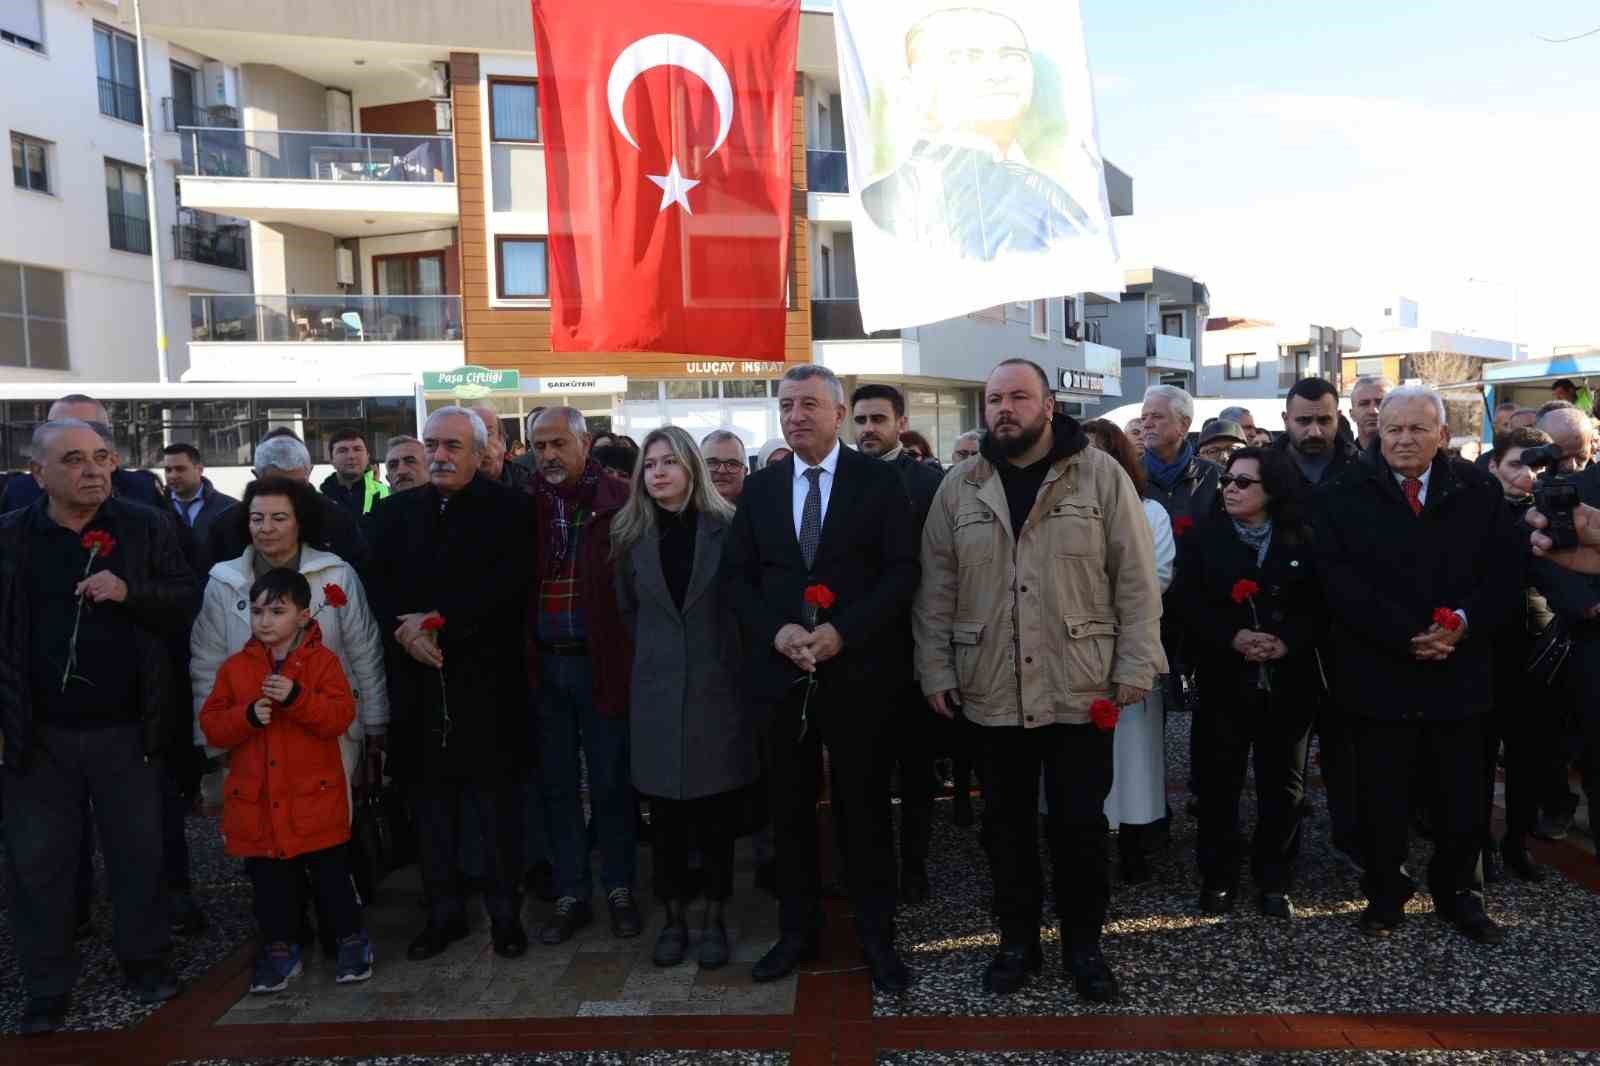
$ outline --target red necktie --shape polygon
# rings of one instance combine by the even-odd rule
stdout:
[[[1406,499],[1414,514],[1420,516],[1423,509],[1423,503],[1421,499],[1423,484],[1421,480],[1413,477],[1408,477],[1403,480],[1402,486]]]

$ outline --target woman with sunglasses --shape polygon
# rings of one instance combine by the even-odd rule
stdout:
[[[1219,483],[1225,512],[1209,517],[1181,538],[1174,601],[1193,644],[1206,732],[1197,752],[1200,805],[1198,857],[1202,884],[1199,906],[1205,914],[1221,915],[1234,909],[1243,847],[1238,816],[1247,763],[1253,753],[1258,811],[1250,858],[1260,913],[1286,919],[1295,916],[1290,894],[1301,833],[1299,807],[1303,798],[1307,744],[1323,680],[1313,640],[1321,607],[1307,521],[1296,509],[1297,470],[1282,452],[1248,447],[1233,454]]]

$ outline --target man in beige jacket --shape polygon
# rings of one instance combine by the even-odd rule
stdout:
[[[985,387],[987,434],[978,456],[963,462],[942,484],[924,528],[921,583],[913,612],[921,686],[933,710],[949,718],[958,713],[986,729],[985,820],[1001,946],[984,975],[984,988],[997,994],[1017,991],[1040,966],[1041,873],[1037,849],[1038,783],[1042,766],[1051,814],[1047,822],[1064,961],[1083,999],[1114,1002],[1119,987],[1099,948],[1109,897],[1108,826],[1102,810],[1112,779],[1112,731],[1091,721],[1091,706],[1101,699],[1124,705],[1142,700],[1166,665],[1159,634],[1161,603],[1151,538],[1136,489],[1114,459],[1093,447],[1076,421],[1056,411],[1045,371],[1025,359],[999,363]]]

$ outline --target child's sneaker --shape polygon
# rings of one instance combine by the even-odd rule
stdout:
[[[269,944],[257,959],[249,991],[256,994],[267,994],[280,992],[286,988],[289,981],[302,973],[301,950],[298,945],[279,941]]]
[[[341,939],[338,943],[336,983],[352,983],[364,981],[371,977],[375,954],[365,933],[361,932]]]

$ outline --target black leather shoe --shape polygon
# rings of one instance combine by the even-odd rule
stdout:
[[[466,921],[462,919],[440,925],[430,922],[421,933],[412,941],[407,950],[407,958],[412,961],[422,961],[433,958],[441,953],[452,943],[466,937],[468,931]]]
[[[1236,892],[1233,888],[1216,885],[1208,885],[1203,888],[1199,900],[1199,907],[1202,913],[1209,915],[1221,915],[1229,913],[1233,910],[1236,896]]]
[[[522,957],[526,952],[529,945],[528,937],[524,928],[518,919],[504,925],[494,924],[491,929],[491,939],[494,953],[503,958],[512,959]]]
[[[642,930],[642,917],[630,890],[626,888],[619,888],[611,891],[608,896],[608,906],[613,937],[626,939],[639,936]]]
[[[1489,884],[1496,884],[1502,882],[1505,878],[1505,866],[1500,848],[1496,846],[1485,846],[1482,852],[1484,881]]]
[[[140,1002],[147,1005],[156,1005],[178,997],[182,987],[181,982],[165,960],[155,960],[127,970],[125,978],[126,987],[135,993]]]
[[[1025,944],[1002,944],[999,951],[986,967],[982,980],[982,986],[987,993],[1004,995],[1014,993],[1023,987],[1031,974],[1038,973],[1042,967],[1042,952],[1038,941]]]
[[[1258,907],[1261,914],[1265,916],[1287,920],[1295,918],[1295,911],[1293,903],[1287,895],[1282,893],[1262,893],[1258,901]]]
[[[686,955],[689,939],[689,934],[685,923],[681,915],[674,920],[669,920],[663,927],[656,940],[652,955],[652,961],[655,966],[665,968],[677,966],[683,962]]]
[[[1117,981],[1099,948],[1097,947],[1070,953],[1065,960],[1066,968],[1073,978],[1076,989],[1081,998],[1096,1003],[1113,1003],[1120,999],[1120,989]]]
[[[868,965],[874,989],[887,994],[898,994],[907,990],[911,982],[911,975],[889,939],[873,939],[863,942],[862,951]]]
[[[815,961],[819,956],[819,946],[816,938],[799,938],[781,937],[765,955],[752,966],[751,979],[756,982],[771,982],[786,978],[801,964]]]
[[[593,920],[593,913],[589,901],[570,897],[562,897],[557,903],[555,911],[540,930],[540,941],[547,945],[558,945],[570,939],[578,930],[591,924]]]
[[[1437,916],[1448,922],[1469,939],[1477,943],[1491,946],[1500,944],[1504,938],[1504,929],[1486,914],[1480,905],[1473,903],[1458,905],[1452,912],[1436,911]]]
[[[924,868],[909,868],[902,870],[900,881],[900,893],[902,901],[909,906],[915,906],[924,903],[930,898],[931,892],[929,881]]]
[[[525,883],[528,892],[543,902],[554,902],[557,898],[557,890],[553,866],[549,862],[541,860],[535,863],[527,875]]]
[[[1379,938],[1388,938],[1404,923],[1404,913],[1384,913],[1369,905],[1363,912],[1358,923],[1359,930],[1366,935]]]
[[[19,1029],[21,1035],[26,1037],[48,1035],[63,1027],[70,1003],[70,997],[64,994],[58,996],[36,997],[29,999],[25,1005]]]
[[[1122,853],[1119,870],[1120,879],[1125,884],[1142,884],[1150,881],[1153,876],[1148,860],[1143,851],[1129,851]]]
[[[1547,879],[1549,872],[1547,868],[1535,862],[1526,849],[1508,846],[1503,849],[1504,866],[1523,882],[1540,883]]]

